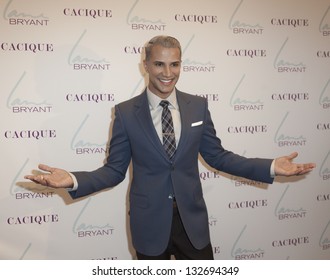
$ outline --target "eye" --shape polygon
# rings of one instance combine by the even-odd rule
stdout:
[[[156,62],[153,64],[157,67],[160,67],[164,64],[161,62]]]
[[[173,64],[172,62],[172,67],[180,67],[180,62],[174,62]]]

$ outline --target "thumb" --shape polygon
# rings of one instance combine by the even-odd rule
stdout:
[[[54,168],[51,167],[47,165],[43,164],[39,164],[38,167],[40,169],[47,172],[53,172]]]
[[[291,161],[298,156],[298,153],[296,152],[294,152],[292,153],[288,156],[289,161],[290,160]]]

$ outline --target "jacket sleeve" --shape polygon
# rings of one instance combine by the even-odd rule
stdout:
[[[217,136],[209,110],[206,107],[205,114],[205,123],[200,148],[200,153],[203,158],[211,167],[229,174],[253,180],[268,183],[272,183],[274,179],[271,176],[271,172],[270,170],[273,159],[257,158],[247,158],[236,154],[223,148],[221,141]]]
[[[84,171],[78,172],[72,172],[76,178],[78,183],[78,187],[76,191],[69,192],[72,198],[76,198],[88,195],[106,188],[113,187],[117,185],[125,179],[126,174],[131,158],[131,151],[130,142],[125,129],[119,108],[116,104],[115,109],[115,117],[112,132],[112,137],[110,143],[108,156],[105,164],[101,167],[93,171],[88,172]]]

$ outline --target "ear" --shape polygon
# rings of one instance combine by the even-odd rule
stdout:
[[[145,71],[148,73],[148,68],[146,60],[143,60],[143,63]]]

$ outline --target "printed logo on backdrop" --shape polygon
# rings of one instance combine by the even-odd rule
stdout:
[[[330,79],[328,79],[327,83],[325,85],[320,94],[319,100],[319,104],[321,105],[323,109],[329,109],[330,107]]]
[[[317,58],[328,59],[330,58],[330,50],[318,50],[316,53]]]
[[[288,135],[280,131],[283,131],[285,126],[285,121],[286,123],[289,113],[290,112],[287,112],[284,117],[279,126],[275,134],[274,139],[274,143],[275,143],[280,147],[284,147],[301,146],[305,146],[307,141],[306,137],[302,135],[298,135],[294,136],[290,134],[292,133],[291,131]]]
[[[330,180],[330,151],[328,151],[328,152],[321,164],[319,171],[319,177],[323,179],[324,180]]]
[[[126,21],[129,26],[131,26],[132,31],[133,30],[137,30],[158,31],[164,31],[166,26],[166,24],[162,19],[153,17],[152,19],[140,17],[139,15],[136,15],[136,7],[140,0],[136,0],[130,9],[127,15]],[[155,13],[158,14],[160,13]]]
[[[210,216],[209,216],[208,220],[209,226],[211,231],[216,228],[217,228],[218,224],[218,219],[212,215]],[[214,243],[212,247],[213,249],[213,254],[215,255],[219,255],[221,253],[220,249],[220,245],[215,245]]]
[[[258,23],[243,22],[239,17],[239,11],[241,8],[242,3],[243,5],[243,0],[241,0],[235,9],[233,13],[230,18],[229,25],[229,29],[235,34],[247,34],[258,35],[262,35],[264,30],[263,26]]]
[[[252,58],[258,58],[262,57],[262,58],[266,57],[266,50],[264,49],[229,49],[226,51],[226,55],[230,57],[242,57],[254,59]]]
[[[208,220],[209,222],[209,226],[212,227],[216,227],[217,225],[218,220],[217,219],[216,217],[210,216]]]
[[[42,100],[31,100],[21,97],[22,94],[17,93],[17,89],[22,85],[20,84],[24,81],[26,74],[25,70],[13,87],[13,88],[9,94],[7,99],[7,103],[6,104],[8,109],[9,109],[14,113],[48,113],[52,111],[52,104],[47,101],[46,99]],[[31,95],[23,93],[24,95],[29,97]],[[24,84],[22,87],[24,88]]]
[[[204,73],[215,72],[216,65],[210,61],[203,62],[201,61],[194,60],[187,58],[188,59],[184,59],[182,63],[182,70],[185,72],[202,72]]]
[[[25,257],[29,251],[32,245],[31,241],[27,246],[25,250],[23,252],[20,258],[18,259],[20,260],[24,260]]]
[[[209,225],[211,230],[217,227],[217,225],[218,219],[215,217],[211,215],[208,220],[209,221]],[[219,255],[220,253],[220,246],[218,245],[213,244],[213,254],[215,255]]]
[[[217,179],[221,178],[221,172],[216,170],[217,171],[207,171],[209,170],[200,172],[199,176],[201,180],[206,181],[212,179]]]
[[[112,102],[116,101],[115,100],[115,94],[111,93],[83,93],[79,94],[73,93],[68,93],[70,94],[66,94],[65,98],[67,102],[76,102],[83,103],[88,102],[93,103]]]
[[[113,235],[115,229],[113,226],[106,222],[107,223],[99,223],[95,221],[95,218],[92,218],[93,222],[90,223],[85,221],[84,217],[90,217],[90,215],[86,215],[85,213],[88,208],[91,201],[91,197],[89,197],[79,213],[78,214],[73,224],[72,231],[77,237],[85,238],[87,237],[91,237],[108,236]]]
[[[279,200],[276,205],[274,212],[275,217],[277,217],[279,221],[280,220],[287,220],[292,219],[305,218],[307,213],[307,210],[303,208],[303,206],[294,207],[290,206],[288,206],[288,203],[286,197],[287,197],[287,193],[290,187],[290,185],[288,185],[279,199]]]
[[[189,23],[206,24],[213,24],[218,23],[218,21],[217,16],[213,15],[209,15],[183,14],[176,14],[174,17],[175,21],[183,23]]]
[[[77,8],[64,8],[63,13],[65,16],[76,17],[85,17],[95,19],[100,18],[104,18],[109,19],[107,18],[112,18],[112,10],[104,9],[95,9]]]
[[[50,43],[38,43],[20,42],[16,43],[12,42],[1,42],[0,49],[4,52],[12,52],[10,53],[17,52],[31,52],[36,54],[41,52],[45,53],[49,53],[54,51],[54,45]]]
[[[229,202],[228,207],[231,210],[244,209],[242,210],[249,209],[258,209],[264,207],[268,207],[268,203],[267,199],[258,199],[254,200],[237,201],[233,201]]]
[[[330,249],[330,219],[329,221],[325,227],[320,237],[319,242],[319,246],[324,250]]]
[[[104,154],[107,152],[106,149],[107,142],[95,143],[85,139],[81,136],[87,125],[88,117],[89,119],[89,115],[88,113],[77,129],[72,138],[70,148],[71,146],[71,150],[75,151],[75,153],[79,155],[98,154]],[[88,128],[85,130],[89,130]],[[87,134],[90,135],[90,133]]]
[[[3,13],[3,18],[11,25],[37,26],[47,26],[49,22],[49,18],[42,13],[38,12],[36,13],[32,13],[15,8],[16,1],[12,0],[8,0],[5,6]],[[30,7],[35,7],[35,5],[30,5]]]
[[[247,227],[247,225],[245,225],[239,234],[233,245],[232,249],[231,250],[231,255],[235,260],[239,260],[258,259],[263,259],[265,256],[265,250],[261,248],[257,248],[245,247],[246,245],[243,247],[240,247],[242,237],[244,236],[244,233]]]
[[[185,72],[205,72],[203,73],[215,72],[216,66],[215,64],[210,61],[198,61],[193,59],[187,58],[183,60],[182,65],[182,70]],[[190,39],[185,47],[182,52],[185,53],[194,39],[195,37],[195,35],[193,35]]]
[[[72,66],[73,70],[109,70],[110,68],[110,63],[106,58],[98,57],[98,55],[94,53],[91,54],[89,53],[93,51],[89,49],[84,51],[80,44],[87,32],[87,30],[84,30],[78,39],[74,44],[70,52],[69,51],[68,59],[67,61],[70,66]]]
[[[330,4],[327,9],[325,11],[320,21],[319,26],[319,32],[324,36],[330,36]]]
[[[273,64],[274,68],[280,73],[299,73],[306,72],[307,66],[302,62],[292,61],[286,60],[281,57],[285,56],[283,54],[286,48],[287,43],[289,39],[290,38],[286,38],[276,55]]]
[[[46,224],[57,223],[59,222],[59,215],[57,214],[34,214],[36,215],[31,215],[13,216],[9,216],[6,220],[7,224],[11,226],[23,225],[34,225],[38,226]]]
[[[220,100],[220,94],[218,93],[198,93],[194,95],[202,97],[206,99],[207,99],[208,102],[219,102]]]
[[[56,130],[52,129],[39,129],[41,130],[35,129],[25,129],[21,130],[6,130],[4,134],[5,139],[18,140],[36,140],[38,141],[46,139],[51,139],[56,138]]]
[[[131,45],[126,45],[124,48],[124,53],[127,54],[139,55],[139,56],[143,54],[144,51],[144,47],[143,46]]]
[[[281,240],[276,240],[272,241],[272,247],[276,248],[274,247],[280,248],[284,250],[287,250],[287,247],[292,246],[296,247],[298,246],[302,246],[310,243],[309,240],[309,236],[304,236],[300,237],[300,236],[298,237],[289,238]]]
[[[272,18],[271,20],[271,24],[278,27],[286,27],[284,28],[291,27],[295,28],[302,27],[308,27],[309,25],[309,20],[307,19],[302,19],[278,18]]]
[[[310,99],[309,93],[305,92],[297,93],[293,93],[287,92],[285,93],[275,93],[271,95],[271,99],[275,101],[292,102],[307,101],[311,100]]]
[[[250,99],[250,100],[239,97],[237,97],[237,92],[242,83],[245,78],[245,74],[244,74],[238,83],[231,96],[230,101],[230,107],[231,107],[236,111],[256,111],[263,110],[264,108],[264,102],[259,99],[255,99],[255,100]]]
[[[261,124],[257,124],[253,125],[246,125],[234,126],[230,126],[227,128],[227,132],[230,134],[245,134],[245,135],[249,134],[254,135],[254,134],[267,133],[268,128],[267,125]]]
[[[29,161],[29,159],[26,159],[22,166],[17,172],[17,173],[14,177],[10,186],[10,195],[15,197],[16,200],[23,200],[40,199],[44,199],[51,198],[53,197],[55,193],[49,188],[39,185],[34,184],[36,183],[28,183],[24,184],[24,187],[20,187],[17,183],[18,179],[22,177],[22,172],[25,168]]]

